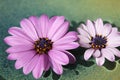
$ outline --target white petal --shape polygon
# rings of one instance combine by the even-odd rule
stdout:
[[[104,57],[110,61],[113,61],[111,62],[115,61],[115,57],[113,53],[114,52],[111,52],[109,48],[104,48],[106,49],[102,49],[101,52]]]
[[[90,49],[86,50],[84,54],[84,58],[86,61],[91,57],[95,50],[93,49]]]

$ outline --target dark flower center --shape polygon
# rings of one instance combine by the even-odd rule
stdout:
[[[95,38],[91,37],[91,43],[90,44],[93,49],[98,49],[105,48],[106,47],[107,39],[108,38],[101,36],[103,35],[96,35]]]
[[[51,48],[52,50],[52,46],[53,42],[47,38],[39,38],[39,40],[35,41],[34,46],[36,47],[34,48],[38,54],[43,54],[43,53],[47,54],[47,53]]]

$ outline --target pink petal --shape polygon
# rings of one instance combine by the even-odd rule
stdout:
[[[84,54],[84,58],[86,61],[91,57],[95,50],[93,49],[90,49],[86,50]]]
[[[19,59],[24,56],[28,53],[29,53],[29,51],[25,51],[23,52],[11,53],[8,55],[7,59],[11,60],[15,60]]]
[[[50,56],[51,60],[55,61],[57,64],[65,65],[69,63],[69,59],[67,55],[63,52],[55,50],[51,50],[51,52],[50,50],[48,55]]]
[[[6,52],[9,53],[13,53],[18,52],[27,51],[35,48],[33,47],[35,46],[31,45],[26,44],[28,45],[23,45],[13,46],[7,49]]]
[[[106,49],[102,49],[101,52],[104,57],[110,61],[113,61],[111,62],[115,61],[115,56],[114,56],[113,52],[110,51],[109,48],[104,48]]]
[[[16,61],[15,66],[16,69],[20,69],[22,67],[32,59],[35,54],[35,51],[27,51],[29,52],[25,52],[27,53]]]
[[[44,55],[44,70],[47,71],[49,70],[50,66],[49,56],[45,54]]]
[[[101,54],[100,50],[96,50],[93,54],[94,57],[97,58],[101,56]]]
[[[61,75],[63,73],[63,69],[61,65],[56,63],[56,62],[50,59],[51,61],[53,71],[59,75]]]
[[[29,41],[23,38],[15,36],[8,36],[10,37],[6,37],[4,40],[7,44],[11,46],[22,45],[27,44],[25,45],[29,44],[32,45],[34,44]]]
[[[112,25],[107,23],[107,24],[104,25],[104,32],[102,34],[105,36],[107,36],[111,33],[112,29]]]
[[[37,34],[41,39],[42,35],[42,32],[40,31],[42,31],[40,26],[37,24],[39,23],[38,20],[39,18],[35,16],[31,16],[30,18],[29,16],[29,19],[34,26]]]
[[[32,42],[33,42],[33,40],[25,34],[21,28],[16,27],[12,27],[8,30],[9,34],[10,34],[14,36],[17,36],[23,38]]]
[[[100,18],[96,20],[95,23],[96,30],[97,34],[102,35],[104,29],[103,24],[103,22],[101,18]]]
[[[58,40],[53,43],[56,44],[58,44],[56,45],[61,44],[70,43],[77,40],[77,33],[73,31],[69,31],[71,32],[68,32],[65,36]]]
[[[38,61],[37,60],[37,65],[35,67],[32,72],[35,79],[36,78],[37,79],[41,77],[44,69],[44,55],[40,55]]]
[[[54,42],[64,36],[65,34],[68,30],[69,26],[69,22],[67,21],[65,22],[64,22],[56,33],[56,35],[55,33],[52,39],[53,43]]]
[[[35,28],[31,21],[27,19],[23,19],[20,23],[21,26],[23,30],[31,39],[35,41],[38,40],[38,36],[36,32]]]
[[[64,19],[66,19],[62,16],[58,17],[57,18],[52,25],[48,33],[47,37],[50,39],[52,39],[52,38],[57,31],[58,29],[59,31],[59,29],[64,22]]]
[[[96,62],[98,66],[102,66],[104,64],[105,60],[106,59],[102,56],[97,58],[96,57]]]
[[[39,19],[38,25],[39,23],[39,28],[40,28],[42,33],[42,37],[46,37],[48,32],[48,29],[49,25],[48,27],[49,23],[49,19],[47,15],[43,14]]]
[[[75,64],[76,59],[70,52],[66,51],[63,52],[68,56],[69,60],[69,63],[73,64],[74,62]]]
[[[51,27],[58,17],[59,16],[54,16],[50,18],[49,21],[49,26]]]
[[[25,75],[26,73],[26,75],[30,73],[38,63],[39,58],[39,54],[37,55],[35,55],[25,66],[24,64],[23,71]]]
[[[87,23],[88,30],[91,36],[94,37],[96,34],[96,30],[93,24],[90,20],[87,20],[86,25]]]
[[[77,42],[70,42],[72,43],[64,44],[53,44],[53,49],[62,50],[67,50],[74,49],[80,46],[79,45]]]

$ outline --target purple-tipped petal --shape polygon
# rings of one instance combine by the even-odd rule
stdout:
[[[38,36],[34,26],[31,22],[31,21],[27,19],[23,19],[20,23],[21,26],[23,30],[31,39],[35,41],[38,40]]]
[[[84,54],[84,58],[86,61],[91,57],[95,50],[93,49],[90,49],[86,50]]]
[[[73,64],[74,62],[75,64],[76,59],[70,52],[66,51],[63,52],[68,56],[69,60],[69,63]]]
[[[49,19],[47,15],[43,14],[39,19],[38,24],[39,24],[39,28],[40,28],[42,33],[42,37],[47,37],[48,30],[49,24]]]
[[[32,59],[35,54],[35,52],[33,51],[27,51],[25,55],[18,59],[15,64],[15,68],[18,69],[22,68],[22,67]],[[26,59],[26,56],[30,56],[28,57]]]
[[[98,66],[102,66],[104,64],[105,60],[106,59],[102,56],[97,58],[96,57],[96,62]]]
[[[54,44],[58,44],[56,45],[60,44],[63,44],[70,43],[77,40],[77,33],[73,31],[69,32],[68,32],[65,36],[58,40],[53,43]]]
[[[57,18],[52,25],[48,33],[47,37],[50,39],[52,39],[52,38],[57,31],[58,29],[59,31],[59,29],[64,22],[64,19],[66,19],[62,16],[58,17]]]
[[[72,43],[64,44],[53,44],[53,49],[62,50],[67,50],[74,49],[79,47],[79,44],[75,42],[70,42]]]
[[[48,55],[50,56],[51,60],[55,61],[57,64],[65,65],[69,63],[69,59],[67,55],[63,52],[55,50],[51,50]]]
[[[38,60],[37,63],[38,63],[35,67],[32,72],[35,79],[36,78],[37,79],[41,77],[44,70],[44,55],[40,55]]]
[[[31,45],[30,45],[26,44],[28,45],[23,45],[13,46],[7,49],[6,52],[8,53],[12,53],[19,52],[26,51],[34,49],[33,47],[35,46]]]
[[[30,73],[38,63],[39,55],[40,54],[36,55],[30,60],[32,61],[29,61],[25,66],[24,64],[23,71],[25,75],[26,73],[26,75]]]
[[[93,54],[94,57],[97,58],[101,56],[101,54],[100,50],[96,50]]]
[[[67,21],[63,23],[59,29],[56,34],[55,33],[53,37],[52,38],[53,43],[54,42],[64,36],[65,34],[68,30],[69,26],[69,22]]]
[[[115,56],[114,56],[113,52],[110,51],[109,48],[104,48],[106,49],[102,49],[101,52],[104,57],[110,61],[113,61],[111,62],[115,61]]]

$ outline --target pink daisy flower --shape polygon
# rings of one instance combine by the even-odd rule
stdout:
[[[17,69],[19,69],[23,67],[23,72],[24,74],[28,74],[32,71],[33,76],[37,79],[40,78],[43,72],[48,70],[51,67],[56,74],[60,75],[64,72],[63,71],[62,65],[66,65],[69,63],[73,63],[75,62],[75,58],[72,54],[65,50],[75,49],[80,45],[76,42],[73,42],[77,40],[77,33],[73,31],[67,32],[69,28],[69,22],[64,20],[66,19],[62,16],[55,16],[49,19],[47,15],[42,15],[40,18],[35,16],[28,17],[30,18],[28,19],[23,19],[20,23],[21,28],[17,27],[12,27],[7,31],[13,36],[9,36],[4,39],[7,44],[11,46],[11,47],[6,50],[7,53],[9,53],[8,58],[10,60],[16,60],[15,67]]]
[[[115,62],[115,56],[120,57],[120,51],[116,48],[114,48],[120,46],[120,35],[117,28],[113,27],[112,29],[112,25],[108,23],[104,24],[103,23],[102,19],[97,19],[97,20],[93,22],[89,20],[87,20],[86,25],[82,24],[80,26],[78,29],[78,31],[80,34],[78,36],[80,40],[79,41],[81,47],[89,48],[85,51],[84,55],[84,59],[87,60],[92,56],[94,57],[98,66],[102,66],[104,64],[105,60],[105,58],[108,60],[113,62],[114,60]]]

